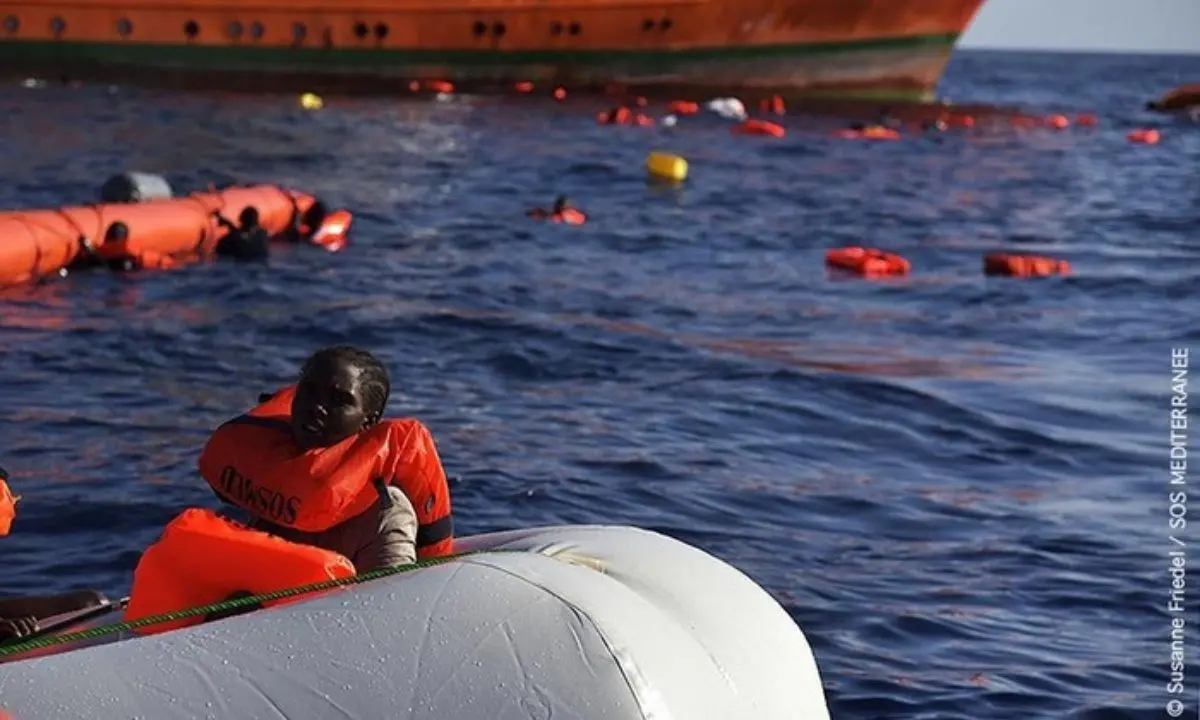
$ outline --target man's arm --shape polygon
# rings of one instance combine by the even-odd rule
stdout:
[[[414,509],[405,494],[399,488],[387,487],[387,498],[378,504],[377,527],[365,546],[360,549],[353,560],[359,574],[385,568],[392,568],[414,563],[416,559],[416,539],[418,523]]]

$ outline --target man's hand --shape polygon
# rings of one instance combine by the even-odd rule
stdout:
[[[0,620],[0,641],[23,638],[36,632],[39,628],[37,618],[32,616],[20,618]]]

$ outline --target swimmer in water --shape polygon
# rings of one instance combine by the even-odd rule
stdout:
[[[239,260],[265,260],[269,253],[269,238],[266,230],[261,227],[258,210],[252,206],[247,206],[241,212],[236,225],[223,216],[218,210],[213,213],[219,225],[229,230],[228,234],[219,241],[216,248],[216,254]]]
[[[572,225],[581,225],[586,222],[587,216],[584,212],[573,206],[566,195],[558,195],[550,211],[539,209],[529,212],[530,217],[548,219],[555,223],[562,223]]]
[[[448,484],[431,433],[416,419],[384,419],[391,388],[387,368],[370,352],[346,345],[321,349],[304,361],[298,383],[262,397],[259,406],[217,428],[198,460],[200,472],[219,498],[250,513],[252,527],[291,541],[339,553],[351,561],[359,573],[411,564],[419,557],[443,555],[452,551],[453,527]],[[257,493],[241,494],[231,491],[224,480],[231,472],[256,481]],[[261,503],[261,497],[282,499],[277,503]]]

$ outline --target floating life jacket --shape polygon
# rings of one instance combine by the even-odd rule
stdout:
[[[856,246],[849,246],[828,250],[826,256],[826,263],[829,267],[869,277],[907,275],[911,267],[908,260],[899,255],[881,250]]]
[[[288,541],[220,516],[208,509],[193,508],[184,511],[167,526],[161,538],[144,552],[136,567],[129,602],[123,619],[128,621],[220,602],[242,594],[254,595],[298,587],[356,575],[353,562],[336,552]],[[142,634],[154,634],[202,623],[206,617],[198,616],[160,623],[135,630]],[[307,594],[264,602],[263,608],[313,597]]]
[[[388,419],[331,447],[302,450],[292,438],[291,407],[295,386],[284,388],[247,413],[221,425],[207,443],[199,459],[199,471],[219,498],[273,524],[308,532],[322,532],[368,510],[388,484],[399,488],[413,505],[418,521],[417,554],[420,559],[453,553],[453,525],[448,483],[429,429],[415,419]]]
[[[983,262],[983,270],[985,275],[1016,277],[1037,277],[1070,274],[1070,265],[1067,261],[1056,258],[1032,255],[1022,255],[1002,253],[985,255]]]

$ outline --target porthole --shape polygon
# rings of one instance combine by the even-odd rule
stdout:
[[[377,40],[382,41],[388,36],[390,31],[389,26],[385,23],[380,22],[375,25],[374,29],[374,33]]]
[[[184,26],[184,30],[185,34],[189,39],[193,39],[199,35],[200,28],[197,22],[193,20],[189,20]]]
[[[572,22],[568,29],[569,34],[573,36],[577,36],[581,34],[581,25],[577,22]]]
[[[506,32],[506,25],[502,22],[496,22],[493,26],[492,30],[494,37],[503,37]]]
[[[119,35],[123,37],[127,37],[131,35],[133,31],[133,26],[131,21],[126,18],[120,18],[116,24],[116,29]]]
[[[669,18],[664,18],[660,24],[660,29],[663,31],[668,31],[673,25],[673,21]]]
[[[353,27],[353,33],[357,38],[361,40],[366,38],[370,31],[366,23],[362,22],[356,22]]]
[[[51,19],[50,26],[53,34],[56,36],[62,35],[65,31],[66,27],[66,22],[60,17],[57,16]]]
[[[258,21],[251,22],[250,31],[250,35],[253,40],[261,40],[265,34],[265,29],[262,23]]]
[[[652,31],[655,27],[657,23],[652,19],[648,18],[643,21],[642,27],[643,32],[647,32]]]
[[[294,42],[299,43],[303,42],[307,35],[307,26],[303,23],[298,22],[293,24],[292,29],[292,34]]]
[[[238,21],[234,20],[228,24],[227,31],[229,37],[235,40],[240,39],[244,31],[243,25]]]
[[[479,37],[484,36],[487,32],[487,24],[481,21],[476,21],[472,27],[472,32],[474,36]]]
[[[555,22],[551,24],[550,30],[551,34],[556,36],[562,34],[564,29],[562,22]]]
[[[19,32],[20,26],[20,22],[18,17],[14,15],[8,15],[4,21],[4,28],[10,35]]]

